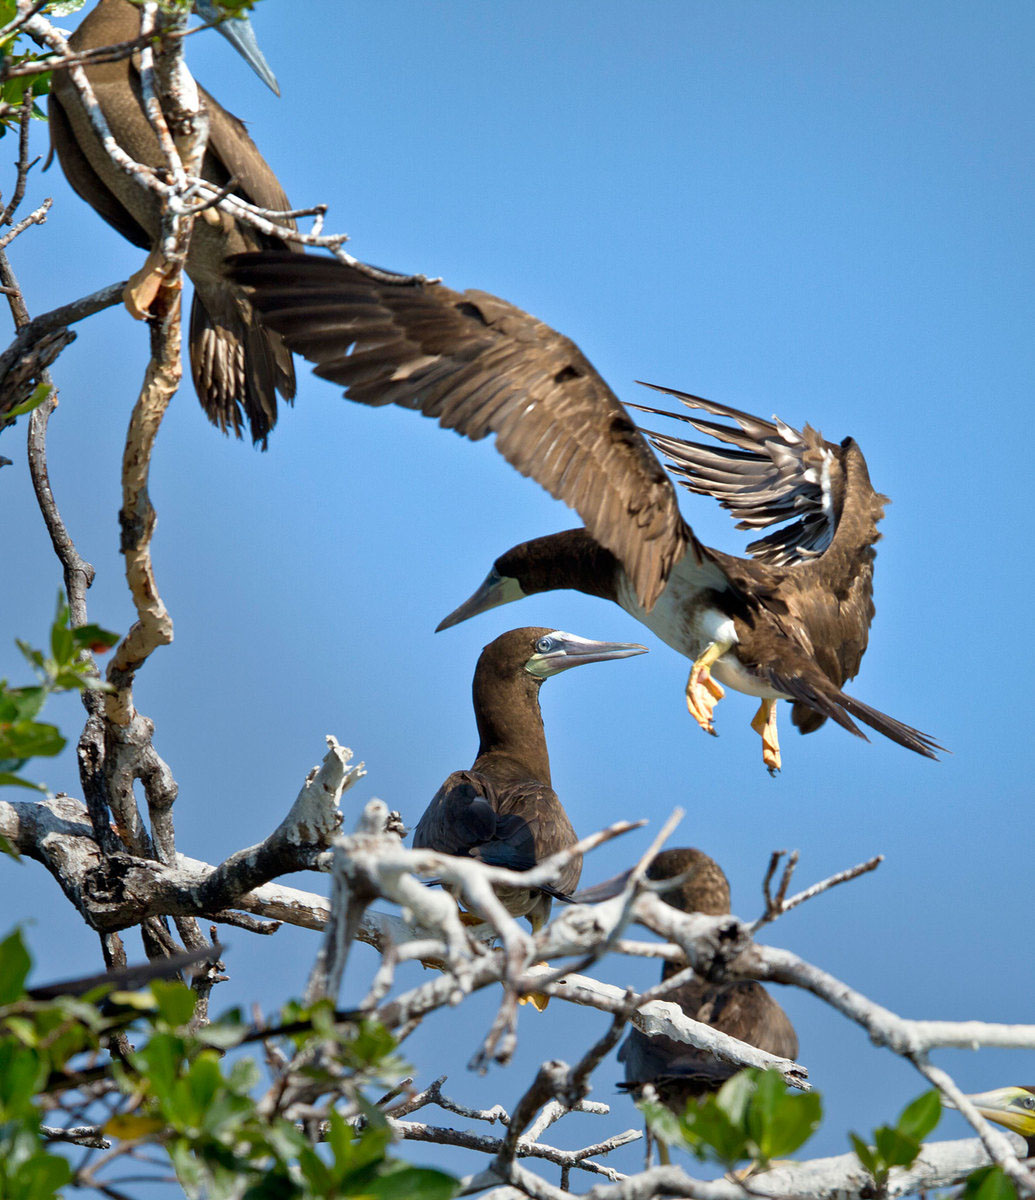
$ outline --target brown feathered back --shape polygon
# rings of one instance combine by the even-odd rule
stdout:
[[[216,210],[209,210],[195,221],[186,269],[195,286],[189,336],[192,376],[203,408],[215,424],[240,436],[243,420],[247,420],[253,440],[264,445],[277,416],[277,392],[290,401],[296,386],[291,356],[276,333],[264,327],[243,292],[225,278],[222,264],[226,254],[284,246],[283,242],[259,233]],[[95,132],[68,72],[56,71],[49,100],[52,143],[70,186],[106,221],[134,244],[151,250],[158,242],[161,216],[155,196],[112,163]],[[211,129],[200,175],[220,188],[234,180],[233,193],[263,208],[286,209],[290,206],[281,186],[240,121],[199,88]],[[135,58],[88,67],[86,72],[114,139],[134,160],[157,168],[165,164],[144,109]],[[100,0],[69,39],[72,48],[79,51],[130,40],[139,32],[140,10],[126,0]]]

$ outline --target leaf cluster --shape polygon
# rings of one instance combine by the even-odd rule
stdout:
[[[0,137],[18,125],[19,113],[27,92],[31,89],[33,101],[32,117],[46,120],[46,115],[37,103],[38,99],[50,91],[52,71],[41,71],[12,77],[7,73],[11,67],[37,62],[47,53],[31,46],[27,49],[21,43],[21,29],[16,27],[0,40]],[[43,12],[50,17],[61,18],[81,8],[85,0],[55,0],[44,6]],[[14,22],[18,14],[16,0],[0,0],[0,28],[5,28]]]
[[[17,785],[43,791],[41,786],[16,774],[31,757],[54,757],[65,747],[66,741],[56,726],[36,720],[49,695],[56,692],[91,690],[110,690],[110,686],[100,679],[86,652],[107,650],[118,641],[118,636],[94,624],[71,627],[70,611],[63,594],[59,591],[55,615],[51,626],[48,655],[20,640],[15,642],[37,675],[37,683],[31,686],[9,687],[6,680],[0,680],[0,786]]]
[[[977,1169],[969,1175],[959,1195],[959,1200],[1019,1200],[1015,1184],[999,1165],[990,1165]]]
[[[866,1143],[853,1131],[849,1137],[857,1158],[873,1179],[878,1195],[884,1191],[892,1167],[908,1168],[914,1163],[920,1152],[923,1140],[936,1127],[941,1115],[941,1101],[937,1091],[933,1090],[922,1094],[906,1106],[893,1126],[881,1125],[873,1131],[873,1143]]]
[[[292,1081],[312,1082],[313,1096],[329,1096],[324,1118],[303,1126],[280,1113],[276,1103],[257,1106],[262,1072],[253,1057],[226,1055],[251,1033],[237,1010],[194,1030],[195,994],[181,982],[153,981],[146,990],[126,994],[101,986],[83,996],[36,1002],[24,992],[31,959],[17,930],[0,943],[0,1195],[11,1200],[52,1200],[74,1177],[66,1158],[52,1152],[40,1129],[42,1106],[53,1112],[86,1081],[105,1085],[108,1114],[101,1127],[105,1137],[135,1153],[145,1146],[167,1157],[186,1196],[231,1200],[315,1200],[328,1197],[369,1197],[373,1200],[450,1200],[459,1185],[451,1176],[390,1158],[391,1133],[383,1114],[362,1095],[362,1084],[396,1078],[403,1068],[392,1035],[375,1021],[335,1026],[329,1003],[306,1009],[291,1003],[282,1015],[294,1030],[286,1044]],[[110,1056],[107,1045],[114,1031],[132,1034],[137,1046],[120,1055]],[[334,1106],[348,1098],[349,1121]],[[277,1080],[268,1095],[278,1095]]]
[[[645,1102],[640,1105],[652,1134],[666,1143],[683,1147],[702,1161],[717,1161],[727,1168],[747,1159],[762,1168],[774,1159],[784,1157],[799,1149],[818,1126],[822,1113],[821,1096],[815,1092],[789,1092],[779,1071],[749,1068],[741,1071],[725,1082],[718,1092],[689,1102],[683,1114],[677,1115],[660,1103]]]

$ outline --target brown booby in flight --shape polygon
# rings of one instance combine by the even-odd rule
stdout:
[[[288,401],[294,396],[295,380],[291,356],[277,333],[265,327],[240,288],[228,281],[221,267],[225,256],[236,252],[284,247],[285,243],[242,224],[216,209],[207,209],[194,223],[186,268],[195,288],[188,335],[194,388],[211,422],[240,436],[246,419],[254,442],[264,445],[277,416],[277,390]],[[144,268],[134,276],[127,290],[127,305],[136,316],[145,316],[156,287],[160,217],[158,198],[114,164],[98,138],[67,71],[55,71],[49,101],[49,119],[53,146],[69,184],[105,221],[135,245],[152,252]],[[282,187],[241,123],[202,88],[198,88],[209,117],[209,139],[199,173],[208,181],[264,209],[285,210],[290,207]],[[159,169],[165,166],[164,158],[143,106],[136,57],[86,67],[86,73],[114,139],[134,160]],[[126,0],[100,0],[69,38],[69,47],[78,52],[132,40],[140,31],[140,9]],[[270,87],[277,87],[245,20],[237,19],[217,25]],[[215,15],[211,3],[197,6],[207,19]]]
[[[792,700],[795,723],[806,733],[829,717],[864,738],[853,717],[927,758],[939,747],[928,736],[844,693],[841,686],[858,671],[873,614],[872,579],[876,525],[887,499],[873,491],[861,451],[851,437],[832,445],[807,425],[802,431],[680,392],[670,392],[690,407],[732,420],[733,425],[683,418],[728,446],[714,448],[659,435],[653,438],[688,488],[714,496],[749,526],[794,522],[752,545],[746,560],[701,545],[680,513],[673,483],[618,399],[574,343],[508,302],[479,291],[454,292],[438,283],[368,277],[360,270],[329,259],[271,253],[238,257],[229,265],[234,279],[250,288],[253,301],[290,347],[316,363],[316,374],[344,386],[348,399],[375,406],[392,403],[419,410],[474,441],[495,432],[497,448],[512,465],[577,510],[586,527],[521,544],[500,557],[478,592],[440,624],[440,629],[500,604],[543,590],[571,588],[613,600],[694,662],[687,685],[687,707],[704,729],[713,733],[712,710],[725,685],[761,699],[752,726],[762,735],[764,760],[772,772],[780,767],[775,701]]]
[[[473,683],[473,700],[479,738],[478,754],[470,769],[453,772],[438,790],[414,831],[413,846],[478,860],[512,870],[528,870],[547,857],[576,844],[577,836],[552,786],[548,753],[538,697],[541,684],[550,676],[579,665],[646,653],[646,647],[636,644],[590,641],[571,634],[546,628],[528,627],[508,631],[484,648],[478,660]],[[581,855],[570,859],[552,888],[498,887],[497,894],[509,913],[527,918],[535,932],[548,920],[553,896],[570,896],[581,875]]]
[[[679,1004],[687,1016],[779,1057],[796,1059],[799,1043],[794,1028],[780,1005],[755,981],[717,983],[693,979],[660,998]],[[617,1059],[625,1065],[625,1080],[618,1086],[639,1096],[649,1083],[660,1101],[680,1116],[690,1100],[718,1090],[739,1068],[690,1045],[663,1036],[651,1037],[634,1028],[620,1048]],[[730,912],[729,884],[723,871],[710,856],[694,848],[676,848],[660,852],[648,869],[649,879],[662,880],[686,876],[677,886],[661,894],[666,901],[684,912],[721,916]],[[678,964],[664,963],[662,981],[683,969]]]

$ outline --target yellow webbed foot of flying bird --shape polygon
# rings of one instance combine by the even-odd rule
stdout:
[[[762,737],[763,760],[771,775],[775,775],[781,768],[782,764],[778,741],[776,710],[776,699],[763,699],[758,710],[751,722],[751,728]]]
[[[149,253],[143,265],[130,276],[123,290],[122,296],[124,305],[135,319],[142,320],[147,318],[156,297],[165,279],[163,268],[166,261],[160,250],[156,249]]]
[[[729,647],[728,643],[712,642],[694,663],[686,685],[686,699],[688,710],[704,731],[715,736],[716,734],[712,718],[716,703],[724,697],[725,691],[712,677],[710,671],[711,666]]]

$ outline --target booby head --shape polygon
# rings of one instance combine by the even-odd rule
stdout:
[[[235,48],[258,76],[276,95],[280,95],[278,82],[259,48],[254,30],[247,15],[236,17],[224,16],[220,7],[212,0],[195,0],[195,11],[202,20],[213,25]]]
[[[966,1097],[986,1119],[999,1124],[1029,1140],[1035,1138],[1035,1086],[1024,1086],[1014,1085],[991,1090],[983,1093],[970,1094]],[[949,1101],[943,1101],[949,1107],[953,1107]]]
[[[590,640],[562,631],[530,627],[516,632],[534,637],[532,655],[524,662],[524,670],[538,679],[544,679],[576,666],[591,663],[625,658],[648,652],[647,648],[639,644],[597,641]]]
[[[660,893],[665,902],[686,913],[701,913],[709,915],[723,915],[730,912],[730,892],[727,877],[717,862],[704,852],[695,848],[683,847],[661,851],[647,869],[647,878],[656,881],[673,880],[673,886]]]
[[[498,564],[494,564],[485,579],[475,592],[436,626],[436,633],[444,630],[500,605],[519,600],[530,594],[522,588],[520,581],[516,578],[503,575],[498,569]]]

